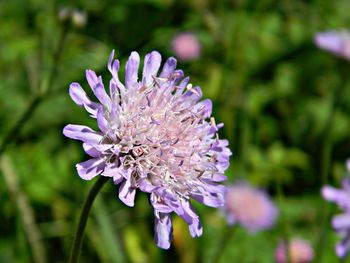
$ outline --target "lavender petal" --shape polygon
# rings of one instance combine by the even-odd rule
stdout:
[[[85,152],[92,157],[95,157],[96,158],[100,156],[101,152],[99,151],[91,145],[87,143],[83,143],[83,147]]]
[[[161,78],[166,78],[170,76],[171,76],[174,71],[176,67],[177,62],[175,58],[173,57],[169,57],[171,58],[168,58],[163,67],[162,71],[160,75]]]
[[[69,89],[69,93],[73,101],[79,106],[83,106],[92,116],[96,116],[98,104],[94,102],[92,102],[80,85],[79,83],[75,83],[75,82],[71,84]]]
[[[147,86],[153,83],[153,77],[155,77],[157,73],[161,63],[161,57],[159,53],[155,51],[153,51],[145,56],[143,71],[143,77],[142,81],[143,85]]]
[[[164,249],[168,249],[170,248],[170,244],[173,238],[173,236],[172,232],[173,232],[171,219],[169,215],[170,214],[161,213],[155,210],[155,224],[154,228],[155,236],[154,236],[157,246]]]
[[[103,138],[103,136],[90,128],[86,126],[69,124],[70,125],[65,126],[63,130],[63,134],[67,137],[78,140],[80,140],[86,143],[91,144],[98,144]]]
[[[85,180],[90,180],[101,173],[102,173],[103,170],[105,166],[104,160],[101,158],[92,158],[94,159],[90,159],[84,162],[78,163],[76,166],[78,173],[81,178]]]
[[[126,65],[125,77],[125,81],[126,87],[130,89],[136,85],[138,80],[138,72],[139,68],[140,58],[138,53],[134,51],[130,55]]]
[[[119,189],[119,199],[125,204],[130,207],[134,206],[134,200],[136,192],[136,189],[132,187],[129,180],[125,180],[122,184]]]
[[[350,215],[348,214],[341,214],[343,215],[338,215],[333,217],[332,222],[332,226],[333,224],[334,229],[338,230],[345,229],[350,229]]]
[[[104,114],[105,115],[103,107],[100,107],[97,112],[97,121],[99,129],[105,134],[107,134],[109,127],[109,121],[105,118]]]

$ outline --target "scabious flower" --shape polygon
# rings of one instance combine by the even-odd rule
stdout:
[[[336,253],[338,257],[345,257],[350,249],[350,177],[345,177],[342,182],[342,189],[334,188],[330,186],[324,186],[322,189],[322,194],[325,199],[329,201],[337,203],[340,208],[344,210],[344,213],[333,217],[332,222],[333,228],[341,235],[342,239],[336,246]],[[348,161],[348,168],[349,170],[350,161]]]
[[[309,242],[303,239],[297,238],[295,238],[290,241],[289,246],[289,250],[287,254],[286,250],[287,246],[284,242],[280,242],[276,250],[275,254],[276,262],[279,263],[287,263],[287,255],[289,253],[289,255],[291,263],[307,263],[312,261],[314,256],[313,250]]]
[[[187,61],[196,59],[200,56],[201,52],[201,46],[195,34],[187,32],[188,33],[181,33],[176,36],[175,37],[172,42],[172,48],[175,54],[180,60]]]
[[[344,58],[348,60],[350,60],[350,32],[348,31],[342,30],[344,31],[329,31],[317,33],[315,37],[315,42],[318,47],[325,50],[330,52],[336,55]]]
[[[70,96],[77,105],[83,107],[89,112],[91,117],[97,119],[99,132],[82,125],[67,125],[63,131],[65,136],[82,141],[84,150],[92,158],[75,166],[81,178],[88,180],[100,175],[113,178],[115,184],[120,184],[119,197],[126,205],[133,206],[137,189],[150,194],[150,202],[154,209],[155,221],[155,240],[158,246],[165,249],[169,248],[172,237],[172,224],[170,214],[174,212],[183,218],[189,225],[190,234],[194,237],[203,234],[199,218],[191,206],[190,197],[210,207],[218,207],[223,205],[225,187],[219,183],[225,180],[224,171],[228,168],[231,152],[227,147],[229,141],[219,139],[217,133],[223,124],[216,125],[214,119],[210,117],[213,104],[208,99],[200,101],[202,94],[201,89],[188,84],[189,78],[183,78],[183,72],[176,69],[176,60],[171,57],[166,61],[159,75],[158,72],[162,59],[158,52],[154,51],[145,56],[142,77],[138,79],[140,59],[138,52],[132,52],[126,64],[125,85],[118,78],[119,61],[114,59],[114,51],[110,56],[108,67],[112,77],[109,83],[109,95],[105,89],[101,77],[91,70],[86,71],[87,80],[99,102],[92,101],[78,83],[72,83],[69,90]]]
[[[228,223],[231,224],[239,224],[248,230],[253,233],[260,230],[272,227],[277,219],[278,214],[278,210],[267,194],[262,190],[253,188],[247,184],[239,183],[239,184],[228,186],[225,198],[225,205],[223,209]]]

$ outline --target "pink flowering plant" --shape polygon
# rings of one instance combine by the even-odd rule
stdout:
[[[194,33],[188,32],[182,32],[184,33],[180,33],[173,38],[172,43],[172,49],[177,58],[178,58],[182,61],[189,61],[199,59],[201,54],[201,46],[198,38]]]
[[[268,229],[274,226],[278,216],[278,209],[274,203],[265,191],[258,189],[252,187],[246,183],[241,182],[234,185],[228,185],[225,197],[226,202],[223,210],[226,216],[227,222],[231,225],[238,224],[247,229],[249,232],[254,233],[260,230]]]
[[[70,138],[82,141],[84,150],[91,158],[76,165],[79,176],[86,181],[98,176],[110,177],[119,188],[119,199],[129,206],[134,206],[134,201],[137,190],[148,193],[154,210],[155,222],[155,241],[158,246],[165,249],[169,248],[172,237],[172,228],[171,213],[175,212],[187,222],[192,237],[201,236],[202,227],[198,216],[191,205],[190,198],[212,207],[224,206],[225,187],[219,183],[227,179],[223,172],[228,168],[231,152],[228,148],[228,141],[219,139],[217,132],[224,124],[217,124],[211,116],[212,104],[210,100],[201,100],[202,94],[200,87],[190,85],[188,77],[184,78],[182,70],[176,70],[176,60],[171,57],[166,61],[160,73],[161,57],[155,50],[145,56],[142,76],[139,80],[139,70],[140,58],[138,52],[132,52],[126,64],[125,73],[125,85],[120,80],[118,74],[120,64],[118,60],[114,60],[114,51],[110,56],[108,67],[112,77],[109,83],[109,95],[106,91],[101,77],[91,70],[86,70],[86,78],[98,102],[92,101],[80,85],[74,82],[70,85],[69,93],[73,101],[88,112],[92,118],[96,119],[99,130],[95,131],[88,126],[68,124],[63,131],[64,135]]]
[[[313,261],[314,257],[314,252],[310,242],[301,238],[292,238],[289,241],[288,247],[284,242],[281,241],[278,245],[275,252],[275,258],[277,263],[288,263],[286,262],[295,263],[309,263]],[[289,256],[289,261],[288,259]]]

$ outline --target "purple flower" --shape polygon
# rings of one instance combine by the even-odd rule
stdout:
[[[201,52],[201,46],[195,34],[187,32],[188,33],[181,33],[176,36],[175,37],[172,42],[172,48],[175,54],[180,60],[187,61],[196,59],[200,56]]]
[[[312,261],[314,256],[313,250],[309,242],[305,240],[299,238],[295,238],[290,241],[289,246],[289,254],[291,262],[292,263],[307,263]],[[288,262],[287,260],[287,256],[286,245],[284,242],[280,242],[276,250],[275,254],[276,262],[279,263],[284,263]]]
[[[315,37],[315,42],[318,47],[348,60],[350,60],[350,32],[345,30],[343,31],[330,31],[317,33]]]
[[[120,183],[119,197],[126,205],[133,206],[137,189],[150,194],[150,200],[154,209],[155,221],[155,240],[158,246],[165,249],[169,248],[172,237],[172,223],[170,215],[173,211],[188,223],[192,237],[202,235],[202,227],[198,217],[191,205],[190,198],[212,207],[223,206],[225,187],[219,183],[225,180],[224,171],[228,168],[231,152],[228,148],[228,140],[219,140],[217,132],[224,124],[216,125],[214,119],[210,118],[212,107],[211,101],[207,99],[200,101],[202,94],[200,87],[192,87],[188,77],[184,78],[182,70],[176,70],[176,60],[172,57],[167,60],[159,74],[161,55],[154,51],[145,56],[142,77],[138,79],[140,59],[138,52],[132,52],[126,64],[125,85],[118,78],[119,60],[115,60],[113,51],[107,65],[112,77],[109,83],[109,95],[105,89],[101,77],[91,70],[86,70],[86,78],[98,102],[92,101],[78,83],[72,83],[69,90],[70,96],[77,105],[85,108],[92,118],[96,118],[99,131],[80,125],[67,125],[63,131],[64,135],[70,138],[82,141],[84,150],[92,158],[76,165],[78,173],[82,179],[89,180],[98,175],[112,177],[116,185]]]
[[[330,186],[324,186],[322,189],[322,194],[325,199],[329,201],[337,203],[340,208],[344,210],[344,213],[333,217],[332,222],[333,228],[341,235],[342,239],[336,246],[336,253],[338,257],[345,257],[350,249],[350,178],[347,177],[342,180],[342,189],[334,188]],[[350,164],[348,160],[348,166]]]
[[[227,220],[229,224],[240,224],[251,232],[253,233],[260,230],[272,227],[277,219],[278,214],[278,210],[267,194],[264,191],[253,188],[247,184],[239,183],[241,184],[232,185],[227,188],[224,211],[226,215]]]

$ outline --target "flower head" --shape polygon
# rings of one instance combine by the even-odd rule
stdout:
[[[240,184],[232,185],[227,188],[224,210],[229,224],[239,224],[246,228],[251,232],[255,232],[259,230],[269,228],[273,226],[275,222],[278,215],[278,211],[276,207],[267,194],[261,190],[256,189],[246,184]]]
[[[307,263],[312,261],[314,256],[312,247],[308,241],[299,238],[295,238],[290,241],[289,246],[289,251],[288,251],[290,258],[291,263]],[[280,242],[280,243],[277,248],[275,254],[275,256],[277,263],[284,263],[288,262],[287,259],[287,255],[286,246],[284,242]]]
[[[333,31],[321,32],[315,35],[315,42],[318,47],[348,60],[350,60],[350,32],[345,30],[343,31]]]
[[[150,194],[150,199],[155,215],[155,242],[162,248],[169,248],[172,237],[172,225],[170,213],[174,212],[180,216],[188,223],[190,232],[193,237],[202,235],[202,229],[199,218],[190,204],[190,198],[212,207],[223,206],[225,186],[218,184],[225,180],[224,171],[228,168],[230,152],[227,140],[219,140],[217,132],[224,124],[216,125],[214,119],[210,118],[212,107],[210,99],[200,101],[202,93],[200,88],[188,84],[189,78],[183,78],[183,72],[176,69],[176,60],[171,57],[165,63],[160,73],[161,55],[154,51],[145,56],[141,80],[138,75],[140,60],[138,52],[132,52],[126,64],[125,85],[120,80],[118,74],[120,65],[118,60],[114,60],[114,51],[110,56],[108,67],[112,77],[109,83],[109,95],[106,91],[101,77],[91,70],[86,70],[86,78],[98,102],[92,101],[78,83],[72,83],[69,90],[70,96],[77,105],[83,107],[89,112],[91,117],[97,119],[98,131],[82,125],[67,125],[63,132],[65,136],[82,141],[84,150],[92,158],[75,166],[81,178],[88,180],[100,175],[113,178],[115,184],[120,184],[119,197],[126,205],[133,206],[137,189]]]
[[[324,186],[322,189],[322,194],[325,199],[329,201],[337,203],[340,208],[344,210],[344,213],[333,217],[332,222],[333,228],[339,233],[343,240],[336,245],[336,252],[339,257],[345,257],[350,249],[350,177],[345,177],[342,182],[342,189],[334,188],[330,186]],[[350,161],[348,161],[348,169],[349,167]]]
[[[201,52],[201,47],[199,42],[195,34],[187,32],[188,33],[183,33],[179,34],[173,39],[172,44],[172,48],[176,56],[181,60],[186,61],[196,59],[200,56]]]

